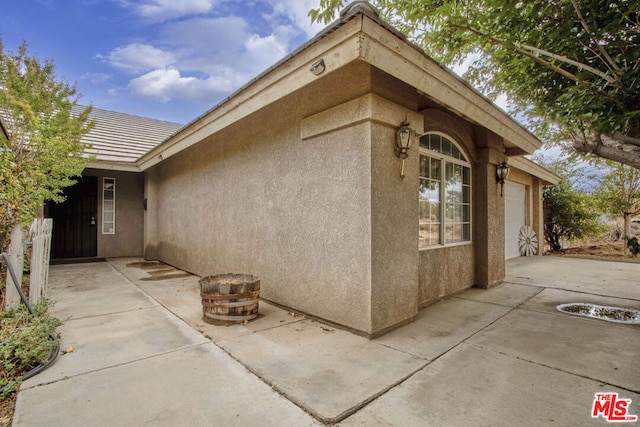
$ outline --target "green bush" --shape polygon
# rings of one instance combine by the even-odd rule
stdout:
[[[38,317],[32,317],[23,303],[0,313],[0,390],[4,389],[0,397],[0,401],[10,394],[18,384],[21,377],[32,369],[47,362],[50,350],[54,348],[55,343],[49,338],[49,334],[54,334],[57,327],[61,325],[60,320],[46,315],[49,304],[46,300],[42,300],[33,307]]]
[[[640,255],[640,243],[637,237],[632,237],[634,238],[629,238],[627,241],[627,246],[631,252],[634,257],[636,257],[639,253]]]
[[[545,187],[543,192],[544,214],[544,228],[545,240],[549,244],[551,252],[559,252],[563,250],[562,241],[597,236],[603,233],[605,229],[604,225],[599,221],[599,213],[596,208],[594,200],[590,195],[582,191],[575,190],[569,180],[565,178],[558,185]]]

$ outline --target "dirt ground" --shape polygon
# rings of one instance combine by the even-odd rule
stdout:
[[[565,256],[580,256],[598,258],[609,258],[621,261],[634,262],[640,263],[640,255],[634,258],[632,255],[625,253],[625,247],[622,241],[608,242],[594,241],[592,242],[581,242],[573,245],[562,253],[556,255]]]

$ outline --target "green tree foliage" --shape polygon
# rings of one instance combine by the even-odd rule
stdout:
[[[570,173],[560,171],[572,170],[565,165],[558,164],[547,166],[563,178],[558,185],[545,187],[543,193],[544,225],[545,240],[549,245],[552,252],[559,252],[563,249],[562,242],[597,235],[603,231],[603,227],[598,219],[599,215],[594,198],[584,191],[575,190],[569,178]]]
[[[539,136],[549,141],[568,141],[576,151],[618,161],[640,170],[640,0],[560,0],[538,1],[503,0],[377,0],[375,4],[383,16],[436,59],[448,66],[474,59],[465,77],[492,98],[504,92],[514,104],[514,113],[524,114]],[[343,4],[343,0],[321,0],[319,9],[309,12],[314,21],[329,21]]]
[[[598,234],[602,231],[601,225],[598,220],[598,215],[592,198],[585,192],[573,190],[568,180],[564,179],[558,185],[546,187],[543,194],[544,202],[544,229],[545,239],[549,245],[552,252],[558,252],[562,250],[562,241],[578,239]]]
[[[63,188],[74,183],[71,178],[80,175],[88,160],[82,158],[83,146],[79,139],[93,126],[88,117],[90,107],[76,115],[72,111],[76,105],[79,97],[76,87],[57,79],[53,62],[48,59],[42,63],[34,56],[29,56],[24,42],[16,53],[10,52],[5,53],[0,39],[0,120],[2,124],[0,131],[0,249],[4,250],[11,230],[16,226],[28,224],[36,216],[37,210],[46,200],[61,201]]]
[[[621,164],[610,164],[611,172],[603,178],[600,185],[594,193],[596,199],[601,210],[606,213],[614,217],[622,217],[624,221],[625,242],[631,238],[631,220],[636,216],[640,215],[640,170]]]

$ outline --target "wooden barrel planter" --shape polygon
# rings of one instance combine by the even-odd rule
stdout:
[[[248,321],[257,317],[258,311],[260,284],[260,279],[252,275],[229,273],[205,277],[199,280],[203,310],[203,320],[209,324],[222,325],[228,325]]]

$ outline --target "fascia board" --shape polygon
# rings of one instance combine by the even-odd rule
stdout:
[[[134,172],[141,172],[140,168],[134,163],[115,162],[101,161],[89,161],[85,167],[85,168],[90,169],[107,170],[111,171]]]
[[[363,21],[361,51],[362,58],[373,66],[401,80],[425,94],[448,109],[490,130],[528,153],[532,153],[541,146],[541,141],[464,81],[407,42],[392,34],[377,23],[367,18]]]
[[[560,182],[561,178],[559,176],[540,165],[526,158],[520,157],[513,157],[508,160],[509,165],[513,167],[536,177],[551,185],[556,185]]]

